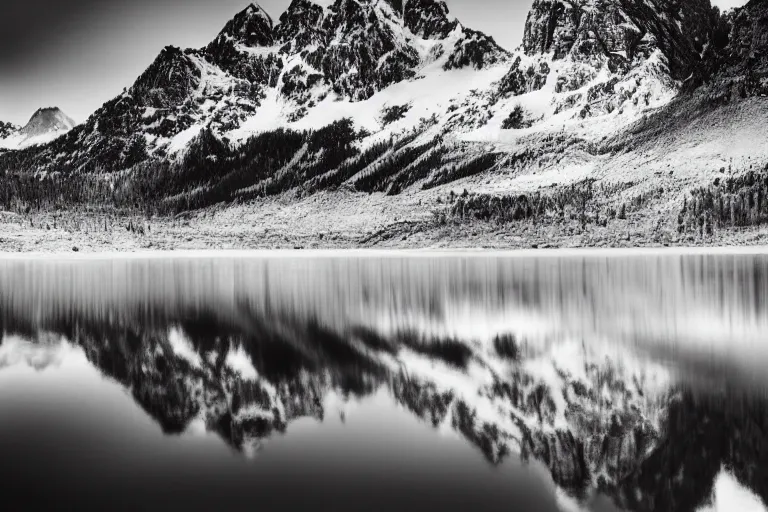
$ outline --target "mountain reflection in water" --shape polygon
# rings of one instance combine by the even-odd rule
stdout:
[[[110,508],[161,507],[170,500],[185,507],[381,509],[423,506],[457,509],[691,511],[753,506],[760,511],[768,499],[768,403],[766,396],[768,257],[745,255],[513,257],[489,256],[290,257],[138,259],[0,260],[0,438],[2,482],[35,487],[34,499],[92,499]]]

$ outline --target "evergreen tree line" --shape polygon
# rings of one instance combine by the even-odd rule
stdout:
[[[221,203],[240,202],[291,191],[301,194],[311,194],[324,189],[335,189],[355,176],[361,174],[351,185],[360,192],[385,192],[395,195],[427,177],[436,169],[442,170],[422,187],[427,188],[484,171],[497,163],[497,156],[484,154],[466,158],[466,147],[460,151],[443,146],[439,138],[417,146],[411,145],[424,131],[418,128],[376,143],[361,151],[357,143],[367,134],[355,131],[350,119],[343,119],[320,129],[302,132],[285,129],[279,129],[254,136],[237,147],[218,137],[208,128],[204,128],[189,145],[181,158],[159,155],[148,157],[146,144],[142,137],[134,137],[121,146],[120,161],[132,164],[129,169],[120,171],[96,168],[90,171],[67,169],[57,171],[31,172],[0,171],[0,203],[7,210],[22,212],[32,209],[47,211],[86,207],[110,208],[148,215],[172,215]],[[461,163],[450,163],[461,156]]]
[[[751,170],[740,176],[715,179],[712,184],[692,190],[690,197],[686,196],[678,216],[677,224],[679,233],[693,233],[703,236],[712,235],[716,229],[755,226],[768,223],[768,166],[760,170]]]
[[[390,187],[394,176],[430,150],[435,145],[431,142],[417,146],[410,146],[397,151],[391,152],[371,166],[367,172],[355,181],[354,185],[356,190],[363,192],[386,192]]]
[[[451,206],[448,213],[449,217],[458,221],[477,220],[502,224],[513,222],[554,223],[577,221],[584,228],[589,225],[606,227],[612,219],[626,220],[633,214],[646,210],[651,204],[663,198],[664,191],[662,187],[650,189],[624,200],[611,203],[610,198],[618,196],[621,192],[634,186],[634,182],[620,183],[596,183],[594,179],[589,179],[566,186],[542,190],[527,194],[492,195],[488,194],[470,194],[465,190],[460,196],[451,191],[448,201]]]
[[[370,166],[380,159],[386,153],[392,149],[392,140],[387,140],[375,144],[361,153],[359,156],[347,160],[343,162],[335,169],[329,172],[311,179],[306,185],[305,189],[307,193],[314,193],[321,190],[337,188],[357,174]]]
[[[589,180],[547,193],[537,192],[529,194],[505,195],[469,194],[465,191],[461,196],[451,198],[453,203],[450,213],[453,218],[460,220],[472,220],[491,221],[501,224],[510,222],[527,221],[537,222],[547,220],[561,220],[577,218],[584,224],[599,221],[600,215],[595,199],[593,181]]]
[[[493,168],[498,164],[499,158],[499,154],[489,153],[474,155],[457,163],[446,165],[422,186],[423,191],[429,189],[461,179],[483,173]]]
[[[202,130],[179,160],[160,158],[143,159],[122,172],[57,172],[40,174],[8,171],[0,172],[0,203],[8,210],[24,212],[32,208],[43,210],[66,209],[85,205],[140,210],[150,214],[173,214],[222,202],[250,199],[255,195],[275,194],[297,186],[303,181],[338,167],[349,158],[359,152],[353,145],[358,136],[349,120],[342,120],[316,131],[301,132],[280,129],[255,136],[236,148],[218,138],[207,128]],[[293,160],[303,148],[306,153],[282,179],[274,179],[277,172]],[[127,153],[128,158],[137,158],[137,154],[146,148],[133,143],[128,146],[136,150]],[[271,183],[261,188],[256,185]]]
[[[76,176],[70,176],[58,174],[48,174],[41,176],[5,172],[0,174],[0,207],[5,211],[20,213],[29,213],[33,211],[54,211],[69,208],[75,205],[82,206],[94,206],[118,203],[117,197],[111,183],[100,175]]]

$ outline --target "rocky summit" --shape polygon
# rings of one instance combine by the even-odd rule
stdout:
[[[338,0],[331,2],[295,0],[275,18],[255,3],[235,15],[210,44],[198,49],[165,48],[129,88],[96,111],[86,122],[51,143],[2,155],[0,169],[23,176],[54,175],[103,199],[104,176],[120,172],[118,193],[111,193],[107,206],[161,215],[197,212],[221,203],[249,205],[256,218],[271,198],[287,193],[291,201],[315,211],[338,208],[338,202],[316,194],[343,194],[351,212],[380,197],[400,213],[385,216],[349,243],[410,239],[414,228],[431,233],[417,244],[445,240],[444,223],[515,226],[513,240],[528,240],[531,223],[548,227],[535,237],[562,241],[594,230],[586,243],[626,243],[626,232],[638,232],[643,243],[694,243],[744,225],[759,225],[767,211],[728,215],[701,197],[746,197],[741,178],[747,171],[761,172],[768,160],[759,120],[766,116],[766,2],[756,0],[724,13],[705,0],[535,0],[527,17],[523,39],[515,52],[501,48],[491,37],[463,25],[442,1]],[[17,191],[0,200],[20,205],[29,203],[28,193]],[[747,198],[735,203],[755,209]],[[317,242],[315,227],[308,236]],[[348,225],[335,226],[349,234]]]
[[[51,107],[49,108],[42,108],[36,111],[28,122],[19,132],[29,137],[33,137],[43,135],[52,132],[60,132],[70,130],[77,124],[57,107]]]

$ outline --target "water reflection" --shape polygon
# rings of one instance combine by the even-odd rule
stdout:
[[[17,393],[0,393],[0,407],[13,410],[12,404],[32,395],[46,369],[79,367],[58,383],[63,393],[90,370],[100,377],[82,389],[90,396],[111,385],[126,395],[171,439],[191,436],[222,441],[271,480],[274,504],[312,508],[322,496],[336,492],[354,509],[366,498],[351,489],[366,488],[384,511],[424,496],[450,509],[510,508],[538,510],[709,510],[736,492],[760,507],[768,497],[767,450],[762,447],[768,428],[763,368],[768,258],[757,256],[660,256],[649,258],[349,258],[14,261],[0,261],[0,374]],[[203,471],[201,481],[219,482],[208,470],[231,475],[231,495],[242,495],[231,461],[186,455],[186,471]],[[305,488],[316,487],[313,500],[300,504],[288,489],[303,470]],[[113,461],[130,459],[138,469],[130,474],[147,476],[149,455],[115,454]],[[291,452],[305,423],[336,426],[309,434],[301,452]],[[36,407],[15,409],[14,433],[29,411],[57,409],[51,402],[30,400]],[[114,439],[107,429],[91,426],[79,436]],[[102,413],[88,409],[93,425],[103,425]],[[346,420],[352,415],[367,426],[359,431]],[[161,493],[159,481],[141,488]],[[33,374],[18,374],[19,367],[33,368]],[[334,456],[320,447],[336,446]],[[329,464],[340,453],[344,463]],[[472,464],[484,459],[484,471]]]

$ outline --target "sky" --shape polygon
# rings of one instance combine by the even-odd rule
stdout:
[[[151,63],[164,46],[172,45],[184,48],[199,48],[211,41],[230,18],[248,5],[249,0],[3,0],[0,9],[0,121],[24,125],[39,107],[57,106],[77,122],[82,122],[97,108],[129,86]],[[445,0],[451,11],[465,25],[493,36],[500,45],[512,51],[521,42],[526,16],[533,0]],[[276,21],[291,0],[259,0],[260,4]],[[714,0],[723,9],[744,4],[747,0]]]

